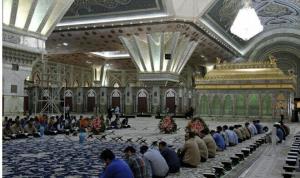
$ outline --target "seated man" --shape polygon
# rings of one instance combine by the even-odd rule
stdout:
[[[11,123],[10,122],[6,122],[5,126],[4,124],[3,127],[3,139],[5,140],[9,140],[14,137],[12,135],[13,133],[11,129]]]
[[[24,133],[24,129],[23,129],[19,120],[19,118],[16,118],[15,123],[11,126],[12,136],[16,138],[27,138],[27,137]]]
[[[92,130],[93,134],[97,134],[96,135],[100,134],[101,124],[105,124],[103,123],[102,123],[101,119],[98,117],[97,117],[93,119],[92,122]]]
[[[220,133],[213,131],[215,130],[211,130],[210,133],[214,139],[215,142],[217,146],[217,151],[224,151],[226,148],[225,142],[223,138]]]
[[[246,139],[250,139],[251,137],[251,132],[249,128],[249,124],[250,123],[246,122],[243,128],[246,135]]]
[[[251,132],[251,136],[257,135],[257,133],[258,133],[256,128],[254,124],[253,123],[249,123],[249,128]]]
[[[195,133],[191,132],[189,132],[185,134],[185,143],[183,147],[183,148],[180,149],[178,154],[181,161],[181,166],[185,167],[196,168],[200,163],[200,152],[197,144],[195,140]]]
[[[166,161],[163,157],[158,150],[153,149],[149,148],[148,150],[148,146],[141,146],[140,149],[141,154],[143,154],[145,159],[149,161],[151,165],[152,173],[152,178],[163,178],[167,176],[169,169],[168,165]]]
[[[48,119],[48,123],[46,127],[45,128],[45,135],[56,135],[58,132],[56,127],[55,124],[54,116],[51,116],[49,120]]]
[[[123,160],[117,159],[116,160],[115,156],[111,150],[107,149],[106,149],[101,153],[100,157],[105,163],[105,168],[103,174],[100,175],[100,178],[134,178],[133,174],[131,170],[127,164]]]
[[[239,144],[240,143],[243,141],[244,141],[243,135],[242,134],[240,130],[238,125],[234,125],[234,131],[238,137]]]
[[[111,127],[114,128],[118,129],[122,127],[121,126],[120,120],[121,119],[117,118],[115,120],[111,122]]]
[[[65,133],[65,120],[60,120],[57,125],[57,128],[58,134],[62,134]]]
[[[234,133],[234,126],[230,126],[229,129],[226,130],[226,131],[228,134],[229,142],[229,146],[233,146],[238,144],[239,143],[237,134],[236,133],[235,131]]]
[[[257,130],[257,134],[259,134],[263,133],[263,129],[262,128],[264,127],[260,124],[260,120],[255,120],[257,121],[253,121],[253,123]]]
[[[208,158],[208,150],[206,144],[203,139],[202,139],[197,135],[195,135],[195,140],[198,146],[198,147],[200,154],[200,161],[202,162],[206,162]]]
[[[147,171],[145,163],[143,159],[143,158],[136,154],[136,149],[131,146],[127,146],[124,151],[126,160],[131,170],[132,171],[135,178],[139,178],[150,177],[149,172],[147,176]]]
[[[200,138],[202,138],[206,144],[208,151],[208,158],[214,158],[216,154],[217,146],[213,138],[209,133],[209,129],[207,128],[203,129],[200,133]]]
[[[29,136],[40,137],[40,134],[39,136],[38,132],[33,123],[34,122],[33,118],[32,118],[25,127],[25,134],[26,132]]]
[[[161,154],[165,159],[169,167],[169,173],[175,173],[180,171],[180,161],[175,151],[171,149],[167,146],[167,143],[163,141],[162,140],[159,144],[159,149]]]
[[[284,139],[284,134],[283,130],[280,126],[280,123],[276,123],[275,122],[274,127],[276,127],[276,135],[278,139],[277,143],[282,143],[282,142]]]
[[[128,125],[128,118],[126,117],[122,120],[121,124],[121,128],[129,128],[132,126]]]
[[[286,125],[283,123],[283,121],[278,122],[280,123],[281,129],[282,127],[285,133],[285,136],[288,136],[290,133],[290,128]]]

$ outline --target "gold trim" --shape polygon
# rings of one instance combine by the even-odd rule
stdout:
[[[252,84],[243,84],[245,85],[237,84],[225,85],[207,84],[196,85],[196,89],[202,90],[213,89],[223,89],[227,90],[234,89],[291,89],[295,91],[295,88],[293,84]]]

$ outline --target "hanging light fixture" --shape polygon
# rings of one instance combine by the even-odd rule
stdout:
[[[250,39],[262,31],[263,31],[263,27],[258,16],[255,11],[255,9],[251,7],[251,0],[246,0],[246,1],[243,8],[239,10],[239,11],[230,29],[231,33],[235,34],[237,36],[246,41]]]

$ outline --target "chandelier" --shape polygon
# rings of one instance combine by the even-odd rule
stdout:
[[[246,0],[244,7],[241,9],[239,11],[230,29],[231,33],[232,33],[239,37],[245,41],[249,40],[250,39],[262,31],[263,31],[263,27],[258,16],[255,11],[255,9],[251,7],[251,0]]]

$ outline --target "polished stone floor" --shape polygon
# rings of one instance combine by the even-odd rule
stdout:
[[[159,119],[150,118],[134,118],[129,120],[129,124],[133,127],[127,129],[111,130],[106,131],[103,135],[106,135],[106,140],[101,139],[102,135],[94,138],[90,138],[83,144],[79,144],[79,137],[60,135],[41,138],[34,138],[10,141],[3,143],[3,177],[29,177],[33,176],[48,177],[54,176],[57,177],[98,177],[103,167],[103,163],[99,159],[99,155],[102,150],[106,148],[112,149],[118,157],[123,157],[122,151],[128,145],[133,145],[137,147],[144,143],[150,144],[154,141],[164,140],[176,149],[182,146],[184,138],[184,129],[188,121],[181,118],[175,119],[179,129],[176,134],[165,134],[159,133],[158,125]],[[243,169],[242,165],[234,167],[231,172],[233,172],[239,169],[243,170],[240,177],[242,178],[251,177],[281,177],[282,166],[284,161],[284,155],[289,145],[289,139],[286,142],[270,151],[270,146],[266,145],[260,148],[259,154],[260,158],[256,159],[254,164]],[[225,152],[218,152],[217,158],[210,159],[205,163],[198,166],[198,168],[192,169],[182,168],[180,173],[169,175],[168,178],[199,178],[203,177],[203,173],[209,173],[214,171],[213,166],[222,166],[221,161],[229,161],[231,156],[241,151],[241,149],[248,146],[264,135],[259,135],[234,147],[230,147]],[[208,121],[207,123],[212,130],[219,125],[228,124],[226,125],[237,124],[230,122],[218,122]],[[300,130],[299,125],[295,124],[290,124],[292,134]],[[270,127],[272,123],[261,123]],[[279,170],[270,172],[265,170]]]

